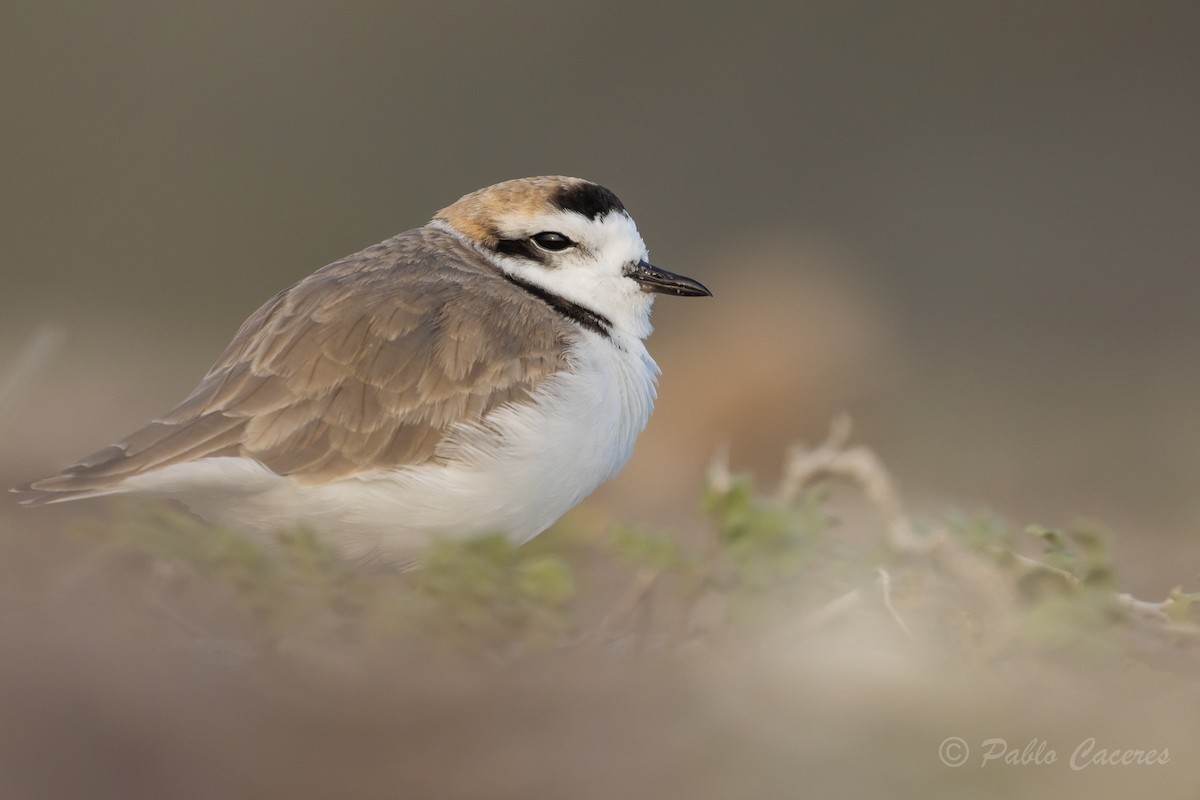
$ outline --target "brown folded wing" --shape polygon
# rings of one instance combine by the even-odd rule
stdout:
[[[102,449],[59,474],[28,485],[33,504],[109,489],[127,477],[172,464],[212,456],[243,456],[256,459],[274,471],[306,481],[326,481],[365,471],[428,462],[452,423],[478,419],[503,403],[524,401],[543,378],[564,367],[570,328],[549,308],[503,278],[479,254],[441,230],[424,228],[405,233],[324,268],[266,303],[245,322],[225,352],[191,395],[168,414],[118,443]]]

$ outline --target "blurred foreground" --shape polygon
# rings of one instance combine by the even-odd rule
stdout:
[[[17,798],[638,797],[951,797],[1193,795],[1200,778],[1194,717],[1200,637],[1190,594],[1144,602],[1122,595],[1105,541],[1089,531],[1021,530],[990,516],[914,520],[905,513],[890,478],[867,449],[847,446],[844,425],[816,449],[792,452],[777,490],[767,492],[715,465],[703,498],[703,521],[666,532],[636,529],[579,511],[520,551],[496,537],[431,549],[421,570],[405,573],[344,565],[301,530],[265,544],[199,523],[165,506],[118,504],[107,521],[77,520],[68,532],[39,530],[33,514],[7,522],[0,534],[0,707],[0,796]]]

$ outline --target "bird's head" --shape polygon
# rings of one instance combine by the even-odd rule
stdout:
[[[508,276],[568,300],[605,317],[618,330],[642,339],[650,333],[649,315],[655,293],[683,296],[708,296],[712,293],[698,281],[653,266],[649,261],[647,248],[634,222],[619,199],[605,187],[577,178],[551,176],[510,180],[470,193],[437,213],[432,224],[447,227],[482,250]]]

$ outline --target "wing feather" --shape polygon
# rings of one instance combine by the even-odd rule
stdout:
[[[33,494],[26,502],[45,502],[111,489],[126,478],[175,463],[221,455],[255,458],[277,473],[306,481],[324,481],[370,471],[423,463],[437,457],[437,447],[453,424],[479,420],[501,405],[525,401],[543,379],[564,367],[573,330],[552,310],[507,281],[480,254],[444,231],[425,227],[401,235],[328,266],[271,299],[244,323],[219,360],[191,394],[167,414],[118,443],[98,451],[63,472],[22,487]]]

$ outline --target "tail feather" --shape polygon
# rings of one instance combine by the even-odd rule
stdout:
[[[121,448],[110,446],[62,472],[35,480],[9,490],[21,497],[18,501],[20,505],[35,506],[121,493],[120,483],[127,477],[118,470],[104,468],[118,466],[125,458]],[[106,451],[112,451],[109,459],[100,461],[97,457]]]
[[[120,442],[100,449],[59,473],[35,480],[11,490],[23,496],[19,504],[33,506],[124,493],[122,485],[127,479],[168,465],[198,458],[233,454],[238,448],[244,420],[216,414],[201,416],[189,424],[152,423]]]
[[[19,495],[18,504],[31,507],[111,495],[123,493],[123,490],[117,487],[91,490],[82,489],[76,490],[42,490],[35,488],[33,483],[11,488],[10,492]]]

